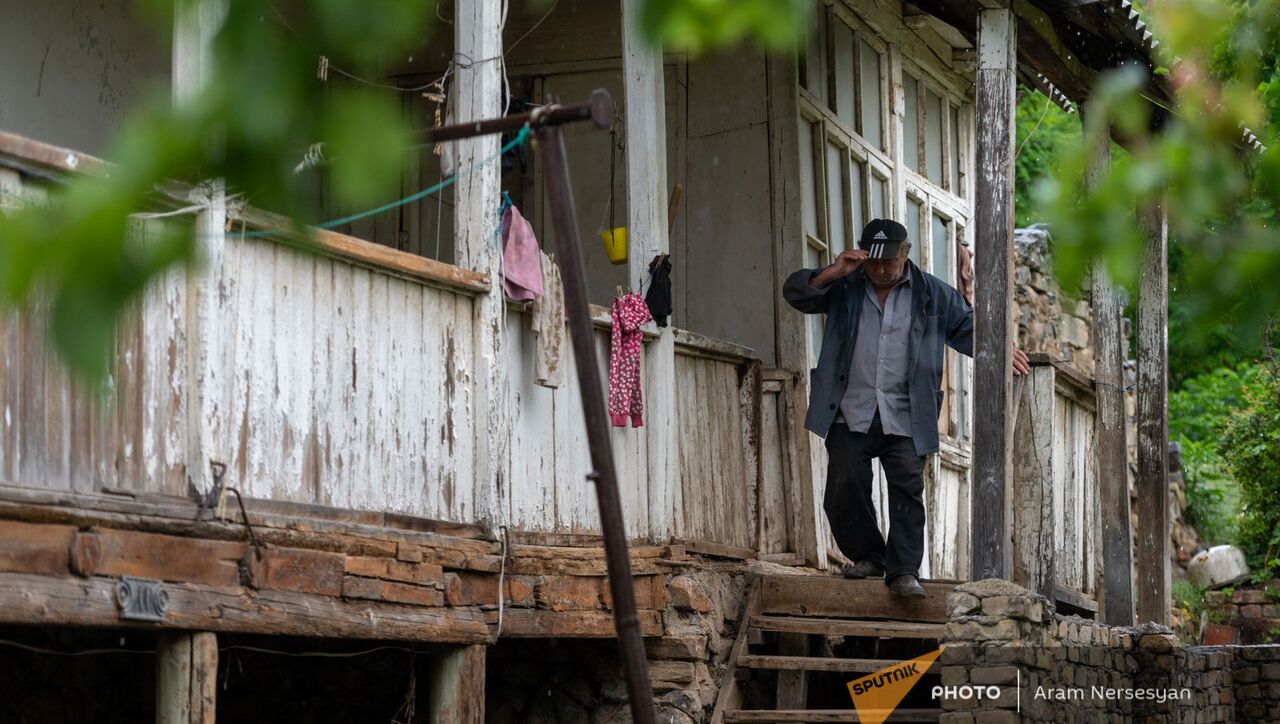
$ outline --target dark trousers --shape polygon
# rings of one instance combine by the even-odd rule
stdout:
[[[911,437],[884,434],[878,412],[866,434],[852,432],[842,418],[833,424],[826,438],[826,446],[829,457],[824,507],[832,532],[842,553],[853,561],[871,561],[884,567],[887,581],[899,576],[910,574],[918,577],[923,554],[925,511],[923,500],[925,457],[917,455]],[[873,499],[873,474],[872,461],[879,458],[886,474],[888,491],[889,531],[887,545],[879,530]]]

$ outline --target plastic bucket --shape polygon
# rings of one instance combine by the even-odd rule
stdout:
[[[618,265],[627,263],[628,257],[627,227],[617,227],[610,230],[601,230],[599,234],[611,264]]]

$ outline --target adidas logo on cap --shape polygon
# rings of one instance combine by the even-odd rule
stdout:
[[[887,241],[887,236],[883,230],[879,230],[873,237],[875,239],[886,239]]]

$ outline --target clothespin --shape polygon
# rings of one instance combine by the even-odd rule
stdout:
[[[317,73],[317,78],[322,81],[328,81],[329,60],[327,56],[321,55],[319,58]]]
[[[624,296],[623,289],[621,285],[617,285],[616,288],[616,293],[617,297],[621,297]]]

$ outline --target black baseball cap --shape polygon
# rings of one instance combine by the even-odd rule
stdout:
[[[859,243],[860,248],[869,252],[869,258],[876,259],[885,259],[894,258],[898,255],[900,246],[907,238],[907,231],[905,227],[897,222],[889,219],[873,219],[863,229]]]

